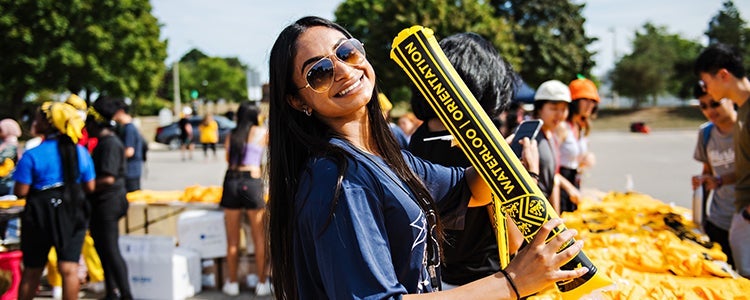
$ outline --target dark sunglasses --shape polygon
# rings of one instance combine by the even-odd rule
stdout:
[[[325,92],[331,87],[334,76],[334,64],[329,55],[313,63],[311,67],[305,72],[307,85],[303,87],[299,88],[299,90],[309,87],[313,90],[319,93]],[[362,43],[353,37],[344,41],[335,48],[333,55],[340,61],[351,66],[360,66],[365,60],[365,50]]]
[[[705,110],[709,108],[709,107],[712,108],[716,109],[718,107],[726,100],[724,99],[723,99],[719,101],[711,101],[707,104],[702,102],[698,104],[701,110]]]

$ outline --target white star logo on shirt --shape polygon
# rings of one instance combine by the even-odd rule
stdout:
[[[423,213],[420,209],[420,212],[416,219],[411,222],[410,226],[419,230],[419,233],[416,238],[412,246],[411,250],[414,250],[415,247],[420,244],[425,242],[426,238],[426,227],[424,223],[424,220]]]

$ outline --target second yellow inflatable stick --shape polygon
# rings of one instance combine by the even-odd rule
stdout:
[[[390,57],[401,66],[431,106],[462,149],[474,167],[498,197],[494,197],[495,205],[501,207],[506,216],[512,219],[527,241],[531,241],[545,222],[558,216],[522,165],[445,56],[433,35],[432,30],[417,25],[402,31],[394,40]],[[571,270],[583,266],[588,268],[589,272],[583,276],[574,280],[556,283],[562,293],[564,298],[577,299],[596,289],[610,284],[611,280],[602,275],[581,250],[573,259],[561,267],[565,270]],[[567,229],[561,225],[553,230],[547,240]],[[572,245],[572,241],[563,246],[562,250]]]

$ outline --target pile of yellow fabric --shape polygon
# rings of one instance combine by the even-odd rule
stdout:
[[[212,203],[217,204],[220,202],[222,194],[222,187],[218,186],[206,186],[194,185],[186,187],[183,191],[165,191],[141,190],[128,193],[127,198],[129,202],[141,202],[149,204],[164,204],[177,201],[188,202]]]
[[[218,204],[220,202],[223,190],[221,186],[211,186],[205,187],[198,185],[194,185],[186,188],[183,195],[179,200],[186,202],[193,202],[214,203]]]
[[[132,203],[137,202],[145,203],[150,204],[163,203],[167,203],[177,201],[183,197],[184,193],[183,191],[166,191],[144,190],[138,190],[127,194],[128,201]]]
[[[733,278],[731,272],[725,268],[727,258],[718,244],[711,244],[705,236],[700,233],[688,217],[692,215],[689,209],[669,205],[643,194],[610,192],[600,201],[585,200],[576,212],[562,214],[566,227],[578,230],[580,234],[575,238],[585,240],[584,251],[598,269],[613,280],[614,285],[593,294],[600,299],[750,299],[750,280],[741,277]],[[529,299],[562,299],[561,295],[554,286]]]

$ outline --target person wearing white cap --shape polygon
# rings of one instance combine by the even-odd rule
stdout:
[[[555,131],[566,118],[568,114],[568,105],[571,101],[571,96],[570,91],[567,85],[557,80],[550,80],[541,84],[537,90],[534,99],[534,109],[532,113],[533,118],[542,120],[543,124],[539,134],[537,136],[539,155],[539,179],[538,184],[540,188],[557,212],[560,213],[559,191],[561,186],[573,197],[579,194],[576,188],[561,176],[557,176],[559,169],[559,146],[557,140]]]

